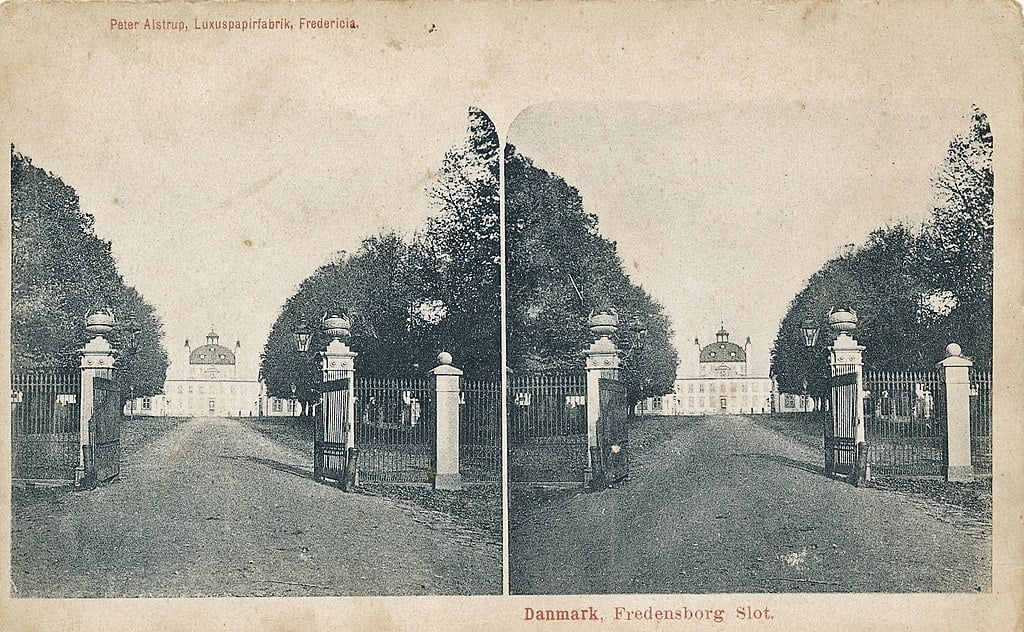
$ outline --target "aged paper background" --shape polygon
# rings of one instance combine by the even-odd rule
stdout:
[[[983,104],[996,138],[996,412],[993,594],[987,595],[757,595],[386,598],[51,600],[9,598],[10,515],[5,511],[0,522],[4,584],[0,628],[22,630],[85,629],[266,629],[273,630],[530,628],[539,624],[521,621],[523,606],[575,608],[596,605],[733,608],[745,604],[772,607],[776,620],[743,624],[750,629],[1019,629],[1024,625],[1022,593],[1021,493],[1022,461],[1022,242],[1022,24],[1020,7],[1013,2],[599,2],[447,2],[214,4],[6,3],[0,10],[0,97],[4,143],[49,133],[64,137],[69,152],[104,151],[104,147],[76,148],[76,132],[99,125],[112,136],[124,131],[89,108],[90,100],[119,95],[127,111],[183,93],[230,89],[265,95],[264,103],[313,102],[324,92],[346,91],[352,108],[364,112],[414,109],[424,112],[477,105],[491,116],[502,135],[523,108],[547,101],[631,101],[642,102],[854,99],[930,103],[949,101]],[[299,16],[354,18],[358,29],[316,32],[194,33],[123,33],[109,29],[111,18],[186,20],[251,16],[255,12],[297,20]],[[0,465],[0,496],[9,507],[9,451],[5,444]],[[243,126],[247,108],[260,106],[240,99],[235,113],[215,125]],[[168,118],[167,130],[194,129],[186,122]],[[128,72],[138,64],[152,66],[155,75]],[[181,143],[209,143],[202,135],[182,136]],[[0,340],[9,340],[9,319],[4,319]],[[823,207],[820,222],[838,221]],[[7,200],[9,180],[0,179]]]

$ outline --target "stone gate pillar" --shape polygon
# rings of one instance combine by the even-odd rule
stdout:
[[[858,343],[849,332],[856,328],[857,318],[855,311],[839,310],[829,315],[830,326],[837,334],[835,341],[829,348],[830,354],[830,370],[832,377],[851,373],[855,374],[854,409],[853,425],[854,429],[854,459],[849,481],[856,485],[867,476],[867,448],[865,431],[863,372],[863,352],[866,348]],[[840,414],[833,410],[832,415]]]
[[[346,418],[342,420],[342,429],[344,428],[346,448],[350,449],[355,447],[354,425],[355,411],[354,386],[354,362],[358,354],[350,349],[348,345],[339,338],[335,336],[327,346],[326,350],[321,352],[322,364],[322,381],[326,382],[344,379],[348,379],[347,411],[335,411],[324,408],[324,414],[344,414]]]
[[[953,342],[946,347],[947,357],[936,365],[943,369],[945,386],[946,408],[947,444],[946,481],[967,482],[974,480],[971,454],[970,407],[970,381],[969,370],[974,362],[962,356],[961,346]]]
[[[588,450],[587,464],[584,476],[584,484],[591,485],[597,460],[598,442],[597,432],[600,413],[600,378],[619,379],[620,360],[616,344],[609,337],[617,331],[618,316],[613,309],[592,314],[590,318],[590,331],[598,337],[583,353],[586,361],[586,399]]]
[[[452,365],[452,355],[443,351],[437,358],[439,365],[430,371],[435,378],[436,431],[435,438],[436,460],[434,482],[434,490],[457,490],[462,488],[459,458],[460,445],[459,441],[460,431],[460,382],[463,371]]]
[[[97,312],[87,317],[85,330],[93,335],[80,352],[81,356],[80,363],[81,378],[79,403],[80,425],[80,439],[79,464],[76,470],[76,487],[86,483],[95,476],[95,462],[90,441],[90,425],[94,410],[94,379],[99,378],[112,379],[116,352],[105,337],[112,329],[114,322],[112,315],[105,312]]]

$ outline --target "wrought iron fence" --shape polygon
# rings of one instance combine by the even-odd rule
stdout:
[[[356,444],[359,449],[358,468],[360,479],[371,482],[431,482],[433,478],[435,453],[436,411],[434,382],[431,378],[409,379],[356,377],[354,386],[355,404],[354,428]]]
[[[11,409],[12,413],[12,475],[13,479],[44,481],[74,481],[79,460],[80,396],[81,375],[79,371],[36,370],[12,373]]]
[[[972,465],[976,474],[992,474],[992,419],[993,415],[992,398],[992,372],[987,370],[978,370],[970,369],[970,420]]]
[[[482,481],[499,481],[501,476],[501,382],[473,380],[462,380],[460,400],[460,470],[464,479]]]
[[[940,371],[869,371],[864,374],[865,406],[865,436],[868,446],[869,461],[874,472],[885,475],[943,475],[946,459],[946,400],[944,382]]]
[[[566,373],[554,372],[512,376],[509,382],[508,401],[509,479],[516,482],[582,482],[587,460],[587,424],[586,375],[581,372]]]

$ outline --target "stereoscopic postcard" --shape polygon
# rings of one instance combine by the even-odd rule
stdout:
[[[7,630],[819,630],[1020,630],[1022,591],[1022,189],[1024,19],[1014,2],[610,2],[19,2],[0,4],[0,130],[9,150],[4,278],[10,285],[1,378],[11,400],[3,418],[0,628]]]

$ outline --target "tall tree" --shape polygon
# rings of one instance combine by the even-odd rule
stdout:
[[[271,396],[290,397],[293,384],[299,400],[310,401],[315,399],[315,388],[319,383],[319,359],[315,353],[300,355],[294,349],[293,330],[301,323],[316,330],[322,317],[330,313],[344,313],[353,319],[353,347],[359,354],[359,372],[363,375],[398,377],[420,375],[431,363],[435,352],[420,331],[428,318],[421,313],[415,271],[409,263],[409,247],[398,234],[391,232],[366,238],[357,252],[322,267],[301,283],[296,293],[287,300],[268,337],[261,359],[261,372]],[[317,338],[317,346],[327,342]]]
[[[618,312],[622,327],[620,345],[629,348],[628,325],[636,319],[644,324],[648,332],[644,350],[629,352],[625,377],[631,402],[672,391],[678,357],[671,341],[671,327],[660,305],[626,276],[614,243],[600,236],[597,217],[585,211],[580,193],[561,178],[537,167],[509,145],[506,154],[506,281],[509,366],[513,371],[581,367],[581,350],[589,341],[587,321],[591,311],[612,307]]]
[[[783,390],[799,393],[805,379],[811,392],[820,392],[827,367],[824,355],[803,349],[798,326],[808,313],[820,319],[833,307],[853,307],[860,317],[857,339],[866,346],[865,363],[879,369],[927,369],[940,359],[946,343],[957,341],[978,364],[988,364],[992,358],[993,214],[992,135],[985,114],[974,107],[969,131],[952,139],[944,162],[933,182],[938,202],[930,217],[917,232],[903,225],[875,230],[864,245],[827,261],[793,300],[780,326],[772,354],[772,368]],[[832,333],[823,329],[823,344],[828,344]]]
[[[132,386],[137,397],[161,393],[168,363],[166,352],[162,345],[163,327],[152,306],[118,274],[109,243],[95,235],[92,216],[81,209],[77,192],[59,178],[33,165],[30,159],[16,152],[11,146],[12,224],[12,322],[11,359],[14,370],[47,367],[73,368],[77,366],[77,352],[89,337],[84,330],[84,319],[92,310],[111,308],[120,326],[111,335],[116,346],[125,347],[127,326],[132,321],[141,329],[137,355],[120,359],[118,376],[125,397]]]
[[[262,355],[261,370],[271,396],[290,396],[292,384],[300,400],[314,400],[319,368],[314,353],[302,358],[293,351],[292,330],[301,319],[313,326],[324,313],[340,311],[354,316],[353,347],[359,354],[359,374],[392,377],[418,377],[434,366],[439,351],[452,353],[456,363],[471,378],[500,376],[500,243],[498,193],[497,137],[493,125],[483,112],[471,108],[466,141],[446,153],[437,179],[427,192],[437,211],[410,245],[394,232],[366,238],[357,253],[320,268],[300,285],[297,292],[287,300],[270,333]]]
[[[933,182],[938,202],[922,233],[918,254],[929,289],[929,303],[944,306],[945,317],[941,324],[950,339],[959,342],[976,362],[991,363],[993,302],[994,176],[992,168],[993,138],[987,116],[975,105],[972,109],[970,129],[951,140],[943,166]]]
[[[500,264],[499,145],[497,133],[491,120],[480,109],[470,108],[468,116],[468,131],[464,142],[446,153],[436,180],[428,192],[436,211],[416,244],[414,261],[421,281],[421,300],[435,305],[438,317],[431,334],[438,345],[450,351],[467,374],[497,377],[500,373]]]

